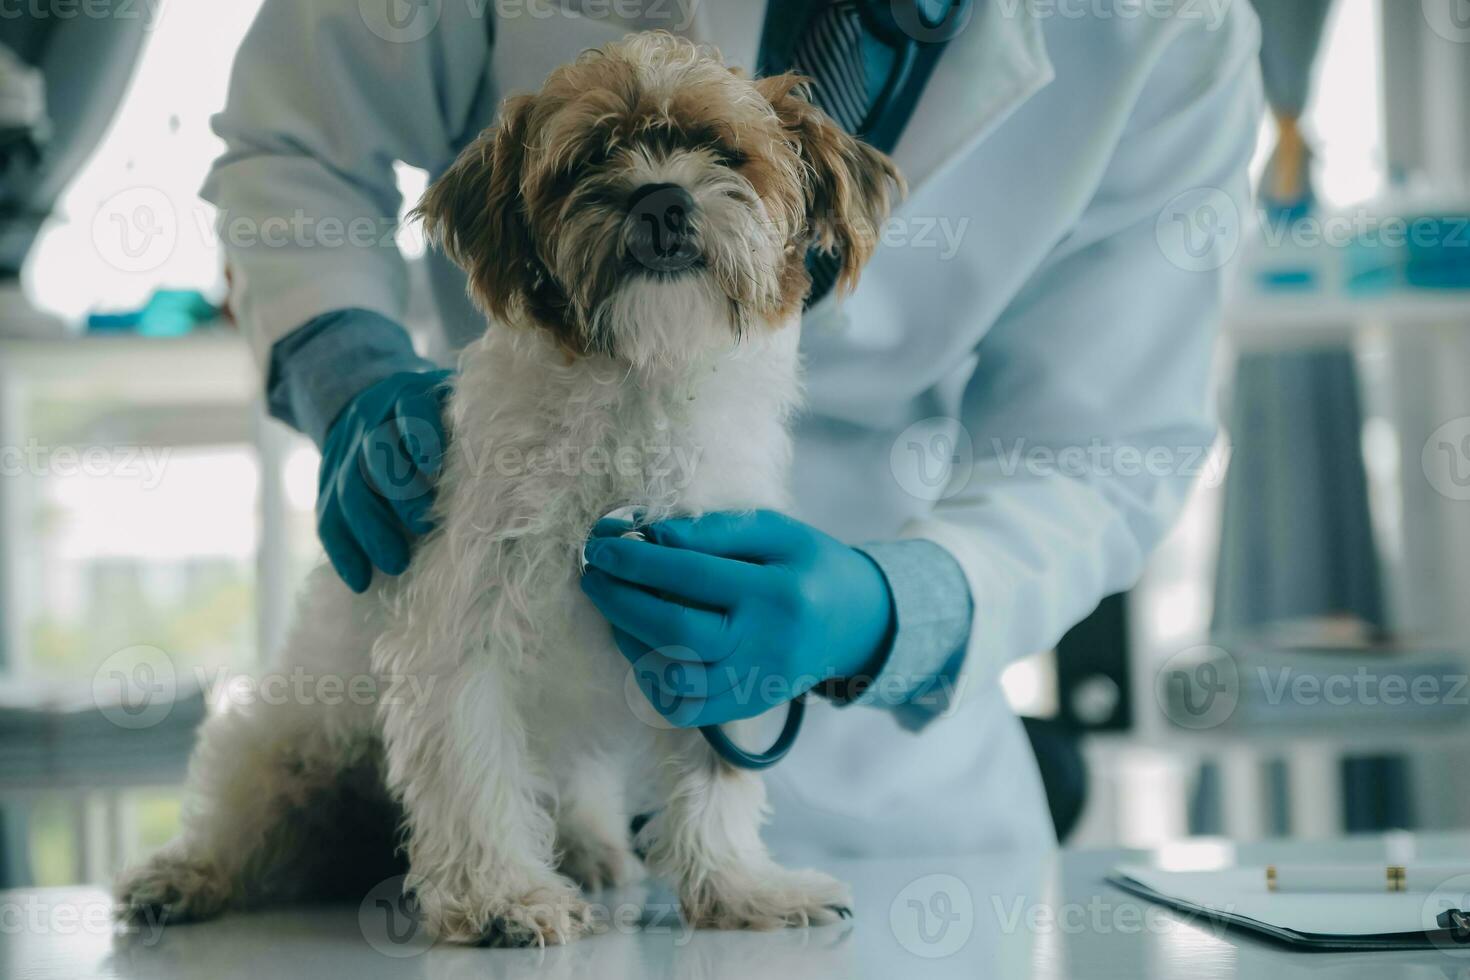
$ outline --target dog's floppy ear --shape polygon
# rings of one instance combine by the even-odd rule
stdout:
[[[413,213],[422,219],[427,236],[467,273],[471,295],[484,311],[504,321],[523,298],[524,289],[537,280],[537,260],[525,215],[520,191],[531,96],[515,96],[503,102],[499,119],[466,147],[451,166],[429,188]]]
[[[842,262],[837,285],[842,290],[851,290],[861,269],[876,246],[879,230],[894,204],[907,191],[904,179],[889,157],[851,135],[808,99],[807,79],[791,72],[758,80],[755,85],[773,107],[781,123],[798,147],[806,168],[807,221],[811,241],[824,250],[840,249]]]

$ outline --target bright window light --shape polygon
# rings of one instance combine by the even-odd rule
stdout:
[[[262,1],[241,0],[233,3],[163,2],[146,40],[136,70],[114,120],[96,150],[63,195],[56,212],[44,227],[25,269],[25,285],[34,305],[74,322],[94,311],[130,310],[143,304],[157,288],[197,289],[216,301],[224,296],[223,255],[214,232],[217,211],[197,194],[223,145],[210,128],[210,117],[224,107],[235,53]],[[176,236],[167,258],[143,271],[120,270],[94,242],[94,221],[110,218],[109,204],[143,189],[149,220]],[[399,223],[423,193],[429,175],[406,165],[397,165],[394,176],[404,200]],[[421,257],[425,249],[422,233],[415,227],[401,227],[397,240],[407,258]]]
[[[44,228],[25,269],[28,291],[37,306],[74,321],[94,310],[128,309],[143,304],[157,287],[194,288],[218,297],[223,290],[222,265],[213,232],[214,211],[196,195],[222,144],[209,129],[209,117],[224,105],[232,57],[262,0],[241,0],[233,3],[164,3],[159,7],[131,81],[114,120],[96,150],[63,195],[56,213]],[[171,224],[177,233],[176,246],[162,264],[145,272],[127,272],[111,265],[93,241],[93,220],[115,196],[135,188],[151,188],[167,206],[153,211],[154,220]]]

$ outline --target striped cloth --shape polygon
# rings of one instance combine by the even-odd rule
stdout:
[[[864,30],[857,7],[857,0],[833,0],[814,15],[792,50],[791,69],[813,79],[812,101],[850,133],[858,133],[872,106],[862,48]],[[815,249],[808,253],[807,266],[812,278],[812,288],[807,300],[808,307],[816,304],[831,290],[841,265],[841,255],[821,253]]]

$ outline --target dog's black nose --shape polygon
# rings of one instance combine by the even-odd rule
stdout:
[[[672,183],[650,183],[637,188],[629,197],[628,245],[632,258],[651,270],[661,272],[674,272],[689,268],[699,257],[694,242],[693,217],[696,207],[693,197],[682,186]]]
[[[630,196],[629,207],[636,214],[657,212],[661,217],[667,212],[677,210],[681,217],[693,210],[695,206],[692,196],[680,184],[664,182],[645,184],[635,190]]]

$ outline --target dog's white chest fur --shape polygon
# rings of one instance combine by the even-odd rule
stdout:
[[[387,675],[433,673],[443,685],[493,675],[483,712],[513,700],[530,756],[553,768],[598,765],[602,782],[620,782],[634,804],[654,796],[656,718],[625,684],[629,666],[613,645],[609,627],[579,590],[580,554],[591,525],[614,508],[637,507],[648,518],[723,510],[785,507],[790,445],[787,424],[799,398],[797,326],[793,323],[678,365],[663,365],[637,374],[609,358],[568,358],[543,332],[494,329],[465,353],[449,412],[451,439],[436,506],[440,527],[422,542],[406,575],[384,587],[385,632],[375,646],[374,668]],[[560,796],[554,775],[534,774],[547,798]],[[685,328],[728,330],[728,325],[688,323]]]

